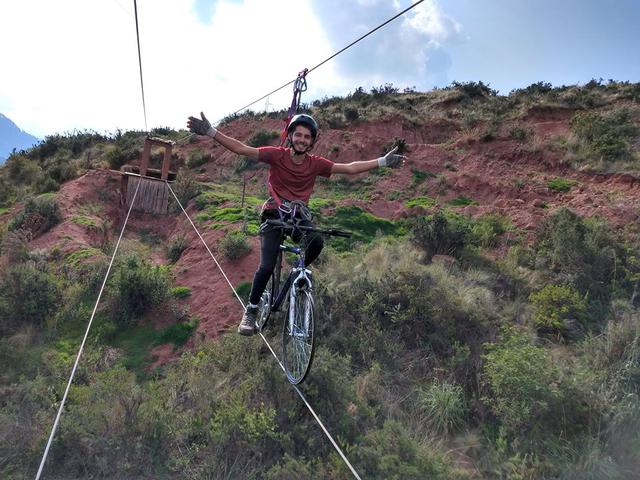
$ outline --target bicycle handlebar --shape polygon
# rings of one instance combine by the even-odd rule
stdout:
[[[269,219],[264,222],[268,225],[286,230],[293,230],[297,229],[301,230],[314,232],[330,236],[344,237],[347,238],[352,236],[352,233],[335,229],[318,229],[313,227],[298,225],[282,221],[282,220]]]

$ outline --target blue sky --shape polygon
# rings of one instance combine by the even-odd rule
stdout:
[[[308,75],[309,89],[303,100],[309,101],[328,95],[345,95],[359,86],[369,88],[386,83],[425,90],[459,81],[483,81],[504,94],[542,80],[557,85],[583,84],[594,78],[640,82],[640,0],[557,0],[519,1],[425,0],[422,4]],[[211,119],[219,119],[293,78],[300,69],[313,66],[414,2],[399,0],[138,0],[148,127],[160,126],[183,127],[187,116],[203,109]],[[132,0],[21,0],[0,3],[0,38],[3,73],[0,82],[0,111],[24,129],[39,136],[79,129],[107,130],[145,128],[141,99]],[[255,110],[286,108],[292,93],[287,89],[253,106]]]

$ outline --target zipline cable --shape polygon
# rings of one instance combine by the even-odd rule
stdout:
[[[296,384],[292,386],[330,441],[335,449],[348,467],[356,479],[362,480],[339,446],[335,441],[307,400],[302,392]],[[184,214],[205,247],[207,251],[212,258],[238,300],[243,308],[247,309],[219,263],[211,251],[175,193],[167,181],[166,184]],[[265,343],[282,370],[286,373],[285,368],[277,356],[269,343],[262,333],[259,334]]]
[[[142,182],[139,181],[135,191],[121,231],[99,293],[95,304],[85,333],[74,364],[62,399],[42,458],[36,475],[35,480],[39,480],[53,439],[74,377],[76,371],[93,321],[110,272],[131,212],[136,199],[139,187]]]
[[[329,57],[313,67],[309,69],[306,73],[310,73],[334,58],[359,42],[365,38],[417,6],[425,0],[418,0],[418,1],[368,32],[355,40]],[[275,89],[228,115],[231,116],[236,115],[249,107],[296,82],[299,77],[296,78]],[[177,140],[178,144],[195,134],[191,133]],[[213,124],[219,123],[223,119],[220,119]]]
[[[141,57],[140,40],[139,31],[138,21],[137,6],[137,0],[134,0],[135,23],[136,27],[137,45],[139,64],[140,77],[142,96],[142,100],[144,116],[145,126],[145,131],[148,132],[147,119],[145,99],[144,89],[142,68]]]
[[[419,0],[407,8],[363,35],[345,47],[335,53],[315,66],[309,69],[308,70],[307,74],[310,73],[334,58],[362,40],[412,9],[424,1],[425,0]],[[294,83],[298,78],[292,80],[252,102],[237,110],[230,115],[234,115],[275,93],[284,88]]]

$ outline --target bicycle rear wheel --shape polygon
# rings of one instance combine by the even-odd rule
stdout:
[[[298,384],[302,382],[307,374],[312,362],[314,350],[314,322],[315,314],[312,294],[304,289],[296,289],[293,301],[294,305],[289,305],[288,314],[284,323],[283,334],[283,360],[288,380],[293,384]]]

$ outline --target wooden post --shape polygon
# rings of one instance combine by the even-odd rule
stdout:
[[[142,176],[146,176],[147,171],[149,166],[151,146],[151,144],[148,137],[145,140],[140,165],[139,174]]]
[[[169,169],[171,161],[172,153],[172,144],[170,144],[165,146],[164,158],[162,166],[161,179],[166,181],[168,178]]]

